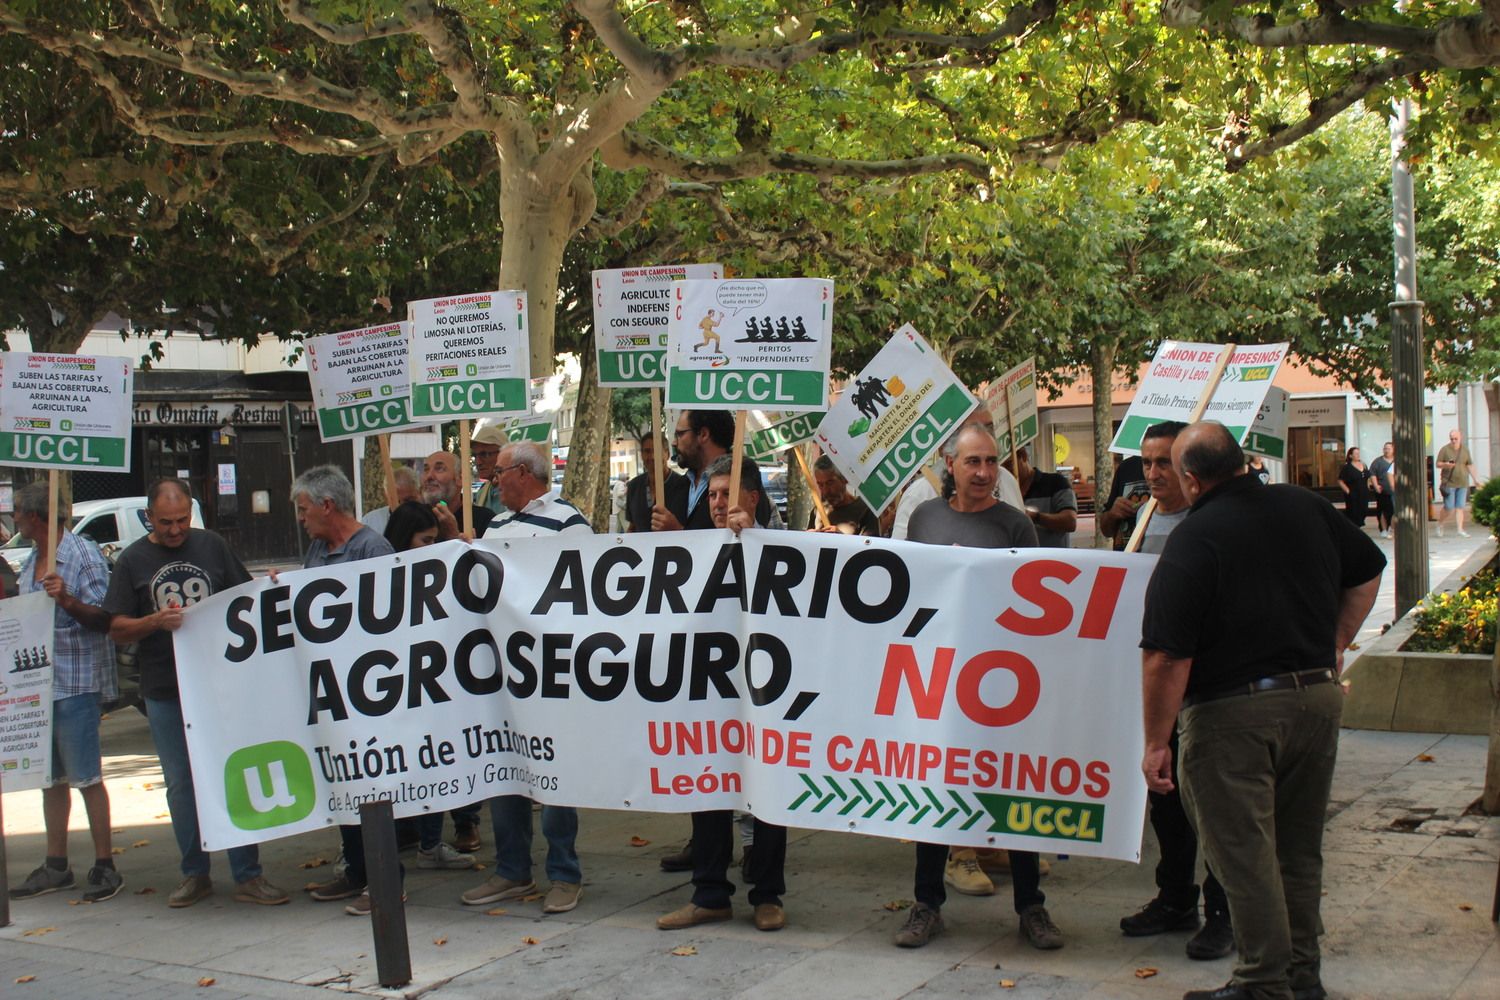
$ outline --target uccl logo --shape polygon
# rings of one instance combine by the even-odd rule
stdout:
[[[232,822],[241,829],[258,830],[294,823],[310,815],[316,803],[316,789],[311,762],[302,747],[288,741],[273,741],[239,749],[230,755],[225,764],[226,807]]]

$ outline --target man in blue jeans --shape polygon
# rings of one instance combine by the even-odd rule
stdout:
[[[209,856],[202,848],[171,633],[182,626],[184,608],[250,579],[249,573],[220,536],[191,526],[192,498],[187,482],[169,477],[153,483],[148,492],[146,514],[153,530],[120,552],[102,608],[111,616],[110,637],[117,643],[138,643],[141,691],[166,784],[169,812],[181,855],[182,883],[168,896],[169,907],[189,907],[212,893]],[[290,896],[264,879],[256,845],[229,849],[228,854],[237,901],[267,905],[286,904]]]
[[[551,486],[551,454],[535,442],[521,441],[504,445],[498,456],[492,479],[506,511],[491,522],[483,537],[487,539],[593,534],[589,521]],[[531,850],[533,835],[532,800],[525,795],[502,795],[489,800],[496,847],[496,874],[461,895],[463,904],[477,906],[529,896],[538,890],[532,877]],[[581,867],[575,845],[578,827],[577,810],[571,807],[543,805],[541,830],[548,843],[546,871],[551,883],[543,903],[543,913],[563,913],[576,908],[581,894]]]
[[[101,692],[112,698],[117,694],[113,647],[107,638],[110,617],[97,606],[103,598],[109,578],[109,566],[95,544],[66,530],[71,514],[66,504],[59,504],[56,520],[49,524],[49,499],[46,484],[33,483],[16,491],[14,516],[18,532],[34,544],[18,577],[19,594],[43,591],[55,600],[53,652],[53,699],[51,783],[43,789],[46,859],[22,884],[10,890],[10,898],[25,899],[75,886],[67,855],[71,788],[77,788],[87,811],[95,859],[86,876],[85,902],[98,902],[114,897],[124,884],[113,863],[109,798],[103,782],[99,731]],[[44,570],[55,544],[55,571]]]

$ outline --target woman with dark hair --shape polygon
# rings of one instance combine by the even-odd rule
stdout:
[[[391,513],[383,534],[397,553],[432,544],[437,541],[439,528],[438,520],[429,505],[416,500],[407,500],[398,505]]]
[[[1368,515],[1369,499],[1368,472],[1360,457],[1360,450],[1356,447],[1350,447],[1346,453],[1346,461],[1339,471],[1338,481],[1345,498],[1345,514],[1355,526],[1362,528]]]
[[[429,505],[416,500],[406,500],[392,510],[384,534],[396,552],[400,553],[434,544],[439,539],[439,521]],[[424,813],[410,822],[415,825],[418,850],[417,867],[424,869],[473,869],[475,862],[473,855],[460,852],[442,840],[443,813]],[[478,804],[455,810],[456,822],[478,822]],[[398,830],[409,821],[402,820],[398,822]]]

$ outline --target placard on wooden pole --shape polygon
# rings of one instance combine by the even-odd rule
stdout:
[[[1206,410],[1236,348],[1232,343],[1222,349],[1208,380],[1197,403],[1187,421],[1188,425],[1197,422]],[[1136,525],[1124,551],[1129,552],[1138,552],[1143,541],[1146,528],[1157,507],[1157,502],[1153,496],[1144,504],[1138,513]]]
[[[460,501],[462,510],[460,525],[462,534],[466,537],[473,539],[472,489],[471,454],[471,420],[462,418],[459,422],[461,493]]]

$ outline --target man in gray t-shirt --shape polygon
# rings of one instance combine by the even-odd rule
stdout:
[[[989,432],[973,424],[961,428],[942,448],[956,486],[951,499],[935,498],[918,506],[909,523],[908,539],[917,542],[990,548],[1037,547],[1036,531],[1027,515],[995,499],[993,493],[1000,468],[995,441]],[[915,902],[904,925],[894,938],[900,947],[921,947],[944,928],[940,910],[946,899],[945,872],[950,849],[943,844],[921,843],[916,845]],[[1039,950],[1062,947],[1062,933],[1050,919],[1040,887],[1040,857],[1034,852],[1010,851],[1014,903],[1023,936]]]
[[[325,465],[304,471],[293,484],[291,495],[298,519],[312,540],[304,561],[304,568],[326,567],[389,554],[395,550],[387,540],[354,517],[354,495],[352,483],[337,466]],[[332,880],[312,886],[308,892],[314,901],[321,902],[354,899],[345,909],[351,916],[367,916],[370,912],[370,900],[366,890],[367,876],[361,828],[356,824],[343,824],[340,828],[346,870]]]

